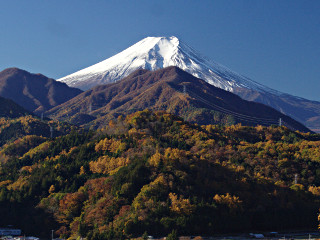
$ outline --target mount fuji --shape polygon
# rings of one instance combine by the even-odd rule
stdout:
[[[127,76],[138,69],[156,70],[170,66],[176,66],[198,78],[202,79],[216,87],[232,92],[247,100],[263,103],[272,107],[287,115],[288,115],[303,123],[311,129],[318,131],[320,130],[320,102],[312,101],[277,91],[261,84],[249,78],[235,72],[220,64],[210,60],[177,38],[173,36],[171,37],[147,37],[121,52],[103,61],[57,80],[65,83],[69,86],[87,90],[95,86],[115,82]]]
[[[95,86],[117,81],[127,76],[131,73],[138,69],[155,70],[171,66],[175,66],[215,86],[231,92],[237,87],[253,89],[264,92],[277,92],[252,80],[234,72],[227,68],[206,58],[189,46],[173,36],[174,37],[148,37],[142,40],[130,47],[114,56],[94,65],[57,80],[64,82],[70,86],[79,88],[83,90],[87,90]]]

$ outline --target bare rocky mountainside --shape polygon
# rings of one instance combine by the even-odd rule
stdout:
[[[154,71],[142,70],[138,70],[128,76],[120,81],[95,87],[56,107],[45,113],[54,119],[69,121],[76,124],[80,124],[97,127],[102,127],[107,122],[120,116],[148,108],[154,110],[163,110],[181,116],[186,120],[200,124],[227,124],[241,123],[245,125],[277,125],[281,117],[283,124],[288,124],[288,127],[302,131],[310,131],[305,127],[293,119],[279,112],[272,108],[262,104],[244,100],[232,93],[213,86],[202,80],[176,67],[170,67]]]
[[[26,109],[32,112],[39,114],[72,98],[81,93],[82,91],[76,88],[69,87],[64,83],[59,82],[53,79],[47,77],[41,74],[33,74],[23,70],[16,68],[9,68],[0,72],[0,96],[10,99]]]

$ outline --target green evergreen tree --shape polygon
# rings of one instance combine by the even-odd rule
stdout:
[[[142,239],[145,240],[149,239],[148,238],[148,232],[147,234],[146,230],[142,236]]]
[[[177,231],[175,230],[174,230],[169,234],[168,235],[166,239],[169,240],[178,240],[179,239],[177,235]]]

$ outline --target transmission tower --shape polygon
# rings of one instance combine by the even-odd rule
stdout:
[[[50,138],[53,138],[53,134],[54,130],[53,126],[50,126]]]
[[[91,116],[92,110],[92,103],[90,103],[89,108],[89,113]]]
[[[298,174],[296,174],[295,173],[294,184],[297,184],[298,182]]]
[[[187,93],[187,85],[191,84],[188,82],[184,82],[179,85],[182,85],[183,89],[183,94],[186,95]]]
[[[67,120],[66,123],[67,121],[70,125],[71,122],[71,119],[69,115],[69,113],[67,113]]]

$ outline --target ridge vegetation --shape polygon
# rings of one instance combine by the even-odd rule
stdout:
[[[293,132],[285,127],[244,126],[240,124],[229,126],[191,124],[176,116],[160,111],[143,110],[124,117],[120,115],[98,130],[81,130],[75,129],[68,134],[51,139],[46,136],[31,136],[26,132],[12,144],[7,143],[1,147],[1,153],[4,159],[0,166],[0,205],[1,211],[0,225],[15,223],[27,233],[40,233],[45,236],[53,229],[59,229],[54,233],[64,238],[75,239],[80,236],[89,239],[125,239],[140,236],[146,232],[151,235],[166,234],[176,231],[178,235],[209,235],[228,232],[261,230],[316,229],[320,195],[320,135],[308,133]]]
[[[157,111],[165,111],[183,117],[184,119],[193,123],[204,124],[215,124],[230,125],[240,123],[244,125],[267,125],[278,124],[280,118],[295,129],[306,132],[310,130],[298,122],[287,116],[265,105],[258,103],[246,101],[231,93],[213,86],[200,79],[193,76],[177,67],[169,67],[155,71],[141,70],[135,71],[127,77],[115,83],[97,86],[50,110],[46,114],[55,119],[69,121],[74,124],[97,128],[103,127],[105,123],[115,119],[120,115],[126,115],[130,113],[143,110],[146,108]],[[182,93],[185,85],[186,93]]]

